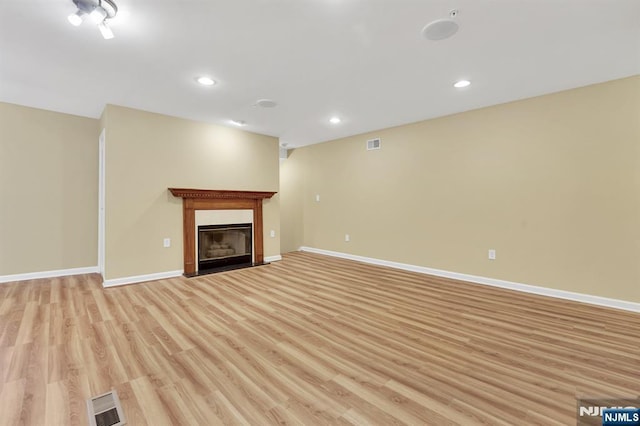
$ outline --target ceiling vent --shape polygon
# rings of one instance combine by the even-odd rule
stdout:
[[[287,149],[288,144],[286,143],[282,143],[279,150],[279,156],[280,160],[286,160],[288,157],[288,147]]]
[[[117,393],[115,389],[107,393],[94,397],[87,400],[87,406],[89,422],[90,426],[122,426],[126,424],[121,405]]]
[[[376,139],[367,140],[367,150],[373,150],[380,149],[381,145],[381,141],[380,138],[374,138]]]

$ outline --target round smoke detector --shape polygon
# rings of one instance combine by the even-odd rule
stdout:
[[[446,39],[454,35],[458,31],[459,27],[457,23],[451,19],[440,19],[429,23],[422,29],[422,34],[425,38],[430,40],[435,41]]]
[[[273,108],[277,106],[277,104],[274,100],[268,99],[261,99],[257,101],[255,105],[264,108]]]

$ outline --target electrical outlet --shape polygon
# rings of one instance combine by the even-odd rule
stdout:
[[[349,234],[345,234],[345,242],[349,242],[350,240],[350,236]]]
[[[319,202],[320,200],[320,195],[318,194],[316,194],[315,199],[316,202]]]
[[[274,238],[276,234],[275,231],[276,230],[271,230],[270,233],[270,237],[273,238]]]
[[[163,243],[163,247],[166,248],[170,247],[171,245],[171,239],[169,238],[164,238]]]
[[[491,260],[495,260],[496,258],[496,250],[494,249],[489,249],[488,252],[488,259]]]

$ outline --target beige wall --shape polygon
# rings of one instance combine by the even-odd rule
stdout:
[[[0,276],[27,273],[97,266],[97,210],[98,120],[91,119],[4,103],[0,103]]]
[[[208,189],[279,191],[278,156],[278,140],[272,137],[255,134],[239,130],[109,105],[106,113],[106,279],[114,279],[183,269],[182,218],[182,200],[171,195],[166,188],[173,187]],[[280,255],[280,237],[279,194],[264,203],[264,232],[265,256]],[[171,248],[163,248],[163,240],[171,237]],[[276,238],[269,237],[269,230],[276,230]]]
[[[307,163],[300,158],[306,154],[307,150],[290,150],[288,154],[297,157],[291,161],[285,160],[281,162],[280,169],[280,207],[281,229],[281,251],[284,253],[297,250],[303,243],[303,236],[304,226],[302,213],[304,204],[304,182],[303,180],[306,176],[303,169]]]
[[[282,218],[298,217],[283,222],[287,250],[300,245],[594,295],[640,302],[640,76],[601,84],[375,132],[298,149],[289,156],[281,174],[282,200],[289,200],[299,190],[303,200],[302,209],[291,201],[283,202]],[[382,150],[365,151],[365,140],[381,136]],[[486,259],[489,248],[497,250],[496,261]],[[352,242],[344,242],[344,233],[350,233]],[[320,194],[321,202],[314,202],[315,194]]]

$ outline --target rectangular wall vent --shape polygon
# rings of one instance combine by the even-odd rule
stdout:
[[[371,150],[380,149],[381,145],[381,141],[380,138],[375,138],[377,139],[372,139],[367,141],[367,150]]]
[[[288,149],[285,147],[280,147],[279,150],[279,156],[280,160],[286,160],[288,157]]]
[[[126,424],[121,405],[117,393],[115,389],[107,393],[94,397],[87,400],[87,406],[89,422],[90,426],[122,426]]]

